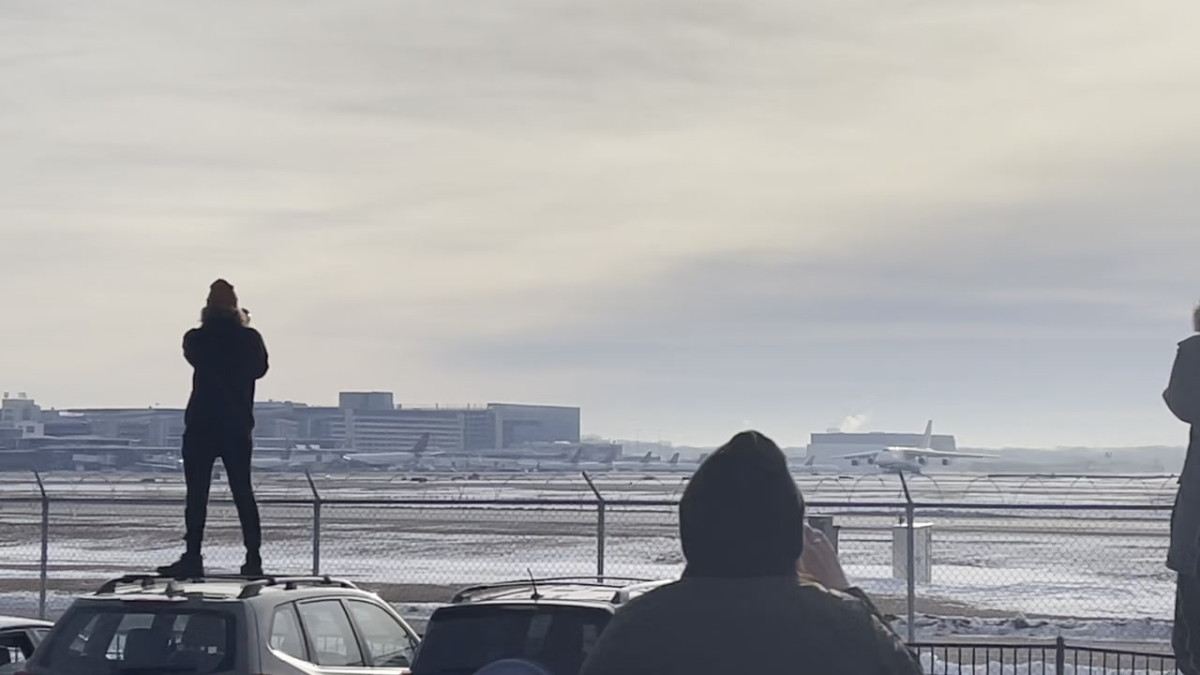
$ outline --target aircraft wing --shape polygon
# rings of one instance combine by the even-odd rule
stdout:
[[[995,455],[964,453],[915,448],[893,448],[893,452],[902,453],[909,456],[921,456],[951,458],[975,458],[979,459],[994,458]]]
[[[826,458],[828,460],[841,460],[864,459],[875,457],[879,455],[881,451],[868,451],[866,452],[862,452]]]

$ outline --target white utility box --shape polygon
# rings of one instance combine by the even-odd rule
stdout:
[[[931,523],[914,523],[912,527],[913,531],[915,582],[921,584],[931,583],[932,573],[933,527]],[[903,580],[907,579],[908,561],[908,524],[894,525],[892,532],[893,548],[893,578]]]

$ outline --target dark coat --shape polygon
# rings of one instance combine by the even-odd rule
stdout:
[[[580,675],[796,675],[802,673],[829,675],[919,675],[923,672],[916,658],[887,626],[864,595],[829,591],[793,577],[725,578],[693,577],[653,590],[618,611],[587,660]]]
[[[268,372],[268,355],[261,335],[254,329],[244,325],[240,312],[208,312],[200,327],[186,332],[183,341],[184,356],[194,369],[192,390],[185,416],[186,434],[246,435],[252,432],[254,425],[253,411],[256,382]]]
[[[1179,488],[1171,521],[1171,537],[1167,566],[1178,573],[1196,574],[1200,565],[1200,440],[1197,433],[1197,424],[1200,420],[1200,334],[1180,342],[1168,386],[1162,395],[1171,412],[1181,421],[1192,426],[1186,458],[1179,479]]]
[[[680,535],[687,566],[681,580],[646,593],[620,610],[602,634],[581,675],[795,675],[800,672],[827,675],[920,675],[919,663],[860,591],[834,592],[797,578],[797,561],[803,551],[804,503],[788,470],[786,457],[774,442],[757,432],[743,432],[707,458],[692,477],[680,503]]]

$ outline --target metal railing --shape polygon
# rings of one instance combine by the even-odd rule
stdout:
[[[1128,649],[1116,649],[1072,644],[1060,637],[1051,642],[991,644],[977,643],[914,643],[909,645],[917,655],[925,672],[932,675],[1173,675],[1177,672],[1174,658],[1164,654]]]

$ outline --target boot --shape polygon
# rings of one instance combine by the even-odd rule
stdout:
[[[241,567],[240,572],[241,576],[246,577],[263,577],[264,573],[261,556],[258,551],[247,551],[245,562]]]
[[[203,578],[205,575],[202,556],[198,553],[186,553],[177,561],[169,565],[158,567],[156,571],[160,576],[169,577],[179,580]]]

